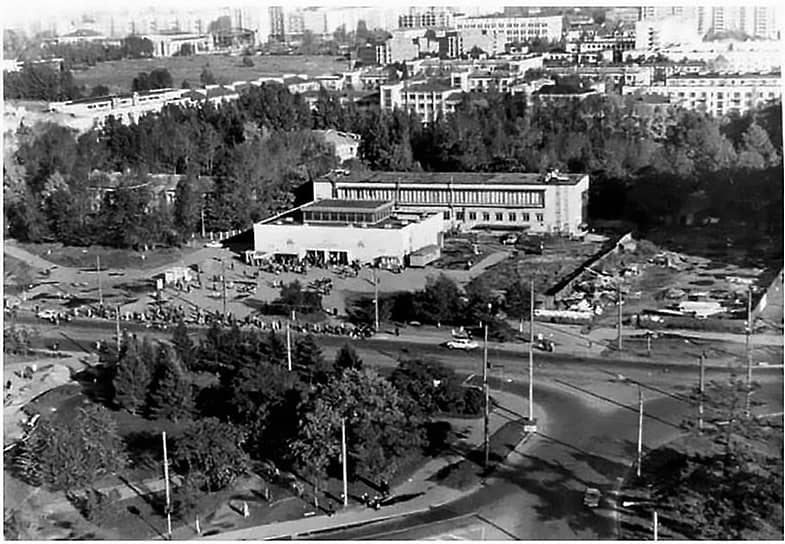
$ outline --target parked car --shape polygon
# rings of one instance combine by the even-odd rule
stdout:
[[[590,488],[592,487],[586,489],[584,496],[584,505],[590,508],[598,508],[601,496],[601,492],[596,488]]]
[[[471,339],[465,338],[456,338],[446,343],[446,347],[451,350],[458,349],[466,351],[470,351],[478,348],[479,344]]]
[[[52,309],[44,309],[42,310],[41,310],[36,314],[38,318],[51,320],[56,318],[58,314],[58,312]]]
[[[207,242],[205,245],[206,248],[221,248],[223,247],[221,241],[215,240],[213,241]]]
[[[504,245],[514,245],[516,244],[518,240],[518,236],[517,235],[512,233],[508,233],[501,237],[501,243]]]

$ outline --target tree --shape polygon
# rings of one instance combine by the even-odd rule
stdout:
[[[107,409],[102,406],[92,404],[78,409],[75,418],[55,423],[49,420],[41,420],[25,441],[20,442],[14,455],[16,470],[32,485],[45,485],[52,490],[74,490],[88,486],[109,474],[117,472],[124,467],[126,460],[122,440],[117,431],[115,420]]]
[[[334,364],[334,368],[339,372],[349,369],[353,369],[358,370],[362,369],[363,362],[352,346],[346,343],[337,352]]]
[[[126,347],[117,364],[117,370],[113,382],[115,393],[115,399],[118,404],[132,414],[138,414],[142,412],[146,404],[152,379],[152,374],[150,364],[140,354],[135,340],[126,339]]]
[[[126,57],[133,58],[151,57],[154,52],[154,44],[148,39],[133,35],[130,35],[123,40],[123,46]]]
[[[463,309],[461,303],[461,293],[456,283],[451,279],[442,273],[437,278],[429,277],[424,290],[415,294],[415,313],[421,315],[424,320],[431,323],[454,323],[462,320]]]
[[[158,349],[156,370],[154,374],[149,400],[149,411],[152,417],[169,419],[175,422],[191,418],[193,411],[193,399],[190,381],[177,354],[168,345],[161,345]]]
[[[150,89],[172,88],[173,84],[173,80],[171,75],[166,68],[154,68],[149,75],[149,79]]]
[[[740,167],[752,170],[761,170],[768,166],[776,165],[779,161],[778,154],[771,142],[767,133],[761,126],[753,122],[742,135],[742,143],[738,157],[738,163]]]
[[[216,78],[207,64],[203,69],[200,75],[200,81],[203,86],[216,84],[217,82]]]
[[[91,97],[99,97],[108,96],[111,92],[109,88],[105,85],[100,84],[93,87],[90,94]]]
[[[187,476],[197,474],[202,475],[204,485],[209,492],[220,490],[230,485],[241,475],[249,470],[249,459],[242,447],[245,440],[243,433],[232,424],[222,422],[215,418],[206,418],[192,422],[182,435],[176,438],[173,456],[175,469]]]
[[[293,365],[305,375],[311,383],[322,383],[326,382],[331,371],[330,366],[324,358],[320,349],[312,335],[308,334],[296,341],[292,354]]]
[[[193,362],[195,346],[188,334],[188,329],[183,320],[180,320],[173,332],[172,343],[175,351],[180,359],[188,370],[193,370]]]
[[[174,224],[184,238],[188,237],[198,230],[202,205],[200,195],[194,191],[193,185],[195,184],[196,180],[194,176],[185,176],[178,181],[175,192],[174,213]]]

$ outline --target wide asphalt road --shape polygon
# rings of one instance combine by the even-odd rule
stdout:
[[[468,497],[425,513],[393,521],[318,536],[333,540],[364,539],[419,539],[439,537],[458,529],[465,531],[481,526],[493,527],[495,538],[540,539],[610,539],[615,537],[615,521],[611,491],[635,458],[638,414],[636,403],[618,405],[618,398],[603,399],[578,391],[576,376],[594,375],[600,381],[619,373],[644,383],[646,397],[655,399],[646,402],[643,439],[645,448],[655,447],[680,435],[679,424],[686,413],[695,409],[677,398],[661,395],[674,392],[675,385],[694,381],[697,373],[694,367],[608,360],[589,360],[562,354],[545,354],[537,352],[535,398],[547,413],[547,427],[527,443],[522,454],[515,453],[486,482],[486,486]],[[437,346],[381,339],[355,340],[324,335],[318,338],[327,355],[348,340],[354,345],[363,359],[372,366],[391,367],[399,355],[434,356],[457,371],[466,374],[479,373],[481,369],[481,352],[456,353]],[[74,349],[77,344],[88,349],[97,338],[111,339],[114,330],[113,323],[106,321],[62,324],[58,327],[39,321],[38,326],[43,344],[57,338],[63,349]],[[524,379],[527,361],[521,353],[496,348],[489,350],[489,358],[494,365],[505,365],[504,389],[526,396],[528,384]],[[758,396],[773,399],[772,405],[782,409],[782,369],[755,370],[768,376]],[[597,487],[604,493],[600,508],[593,510],[584,507],[582,500],[586,487]],[[169,340],[171,332],[140,327],[138,332]],[[635,383],[618,381],[617,390],[637,388]],[[706,377],[727,375],[727,369],[712,369]],[[498,370],[494,367],[492,385],[499,386]],[[522,407],[508,407],[519,414]],[[624,398],[632,398],[627,390]]]
[[[317,535],[312,538],[335,540],[392,540],[455,539],[454,533],[469,535],[476,539],[481,534],[492,534],[494,539],[555,540],[613,539],[617,537],[614,492],[620,478],[625,477],[637,455],[638,409],[636,404],[610,411],[594,409],[576,396],[547,385],[535,387],[535,398],[547,413],[548,425],[522,448],[522,454],[513,453],[506,464],[498,469],[482,489],[463,499],[418,515],[383,523]],[[679,423],[692,407],[681,401],[666,397],[644,402],[643,445],[645,452],[681,435]],[[599,509],[590,509],[582,504],[586,487],[597,487],[603,495]],[[782,383],[765,386],[762,395],[779,399],[780,411],[782,404]],[[525,396],[524,384],[514,383],[512,390]]]
[[[612,539],[617,535],[611,492],[616,484],[616,477],[623,477],[636,454],[638,413],[636,405],[610,412],[594,409],[575,395],[545,385],[534,389],[537,401],[547,413],[548,426],[525,446],[522,454],[514,453],[505,465],[498,469],[483,488],[470,496],[420,515],[386,523],[323,534],[317,537],[332,540],[364,539],[397,540],[433,538],[467,526],[467,514],[476,514],[487,520],[511,539]],[[681,432],[678,425],[686,404],[670,398],[654,400],[645,404],[644,443],[647,448],[674,438]],[[600,508],[593,510],[582,505],[585,487],[596,487],[604,492]],[[513,383],[505,388],[526,395],[525,384]],[[444,520],[455,518],[454,526]],[[476,518],[475,525],[486,523]]]

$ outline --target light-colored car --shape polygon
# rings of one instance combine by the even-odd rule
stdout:
[[[584,496],[584,505],[590,508],[597,508],[599,505],[601,496],[601,492],[596,488],[590,488],[592,487],[586,489]]]
[[[221,248],[223,247],[221,241],[215,240],[213,241],[207,242],[205,245],[206,248]]]
[[[53,319],[57,316],[57,312],[55,310],[51,309],[45,309],[41,310],[36,314],[38,318],[45,319]]]
[[[458,349],[468,351],[477,349],[480,345],[476,342],[467,338],[456,338],[446,343],[446,347],[451,350]]]

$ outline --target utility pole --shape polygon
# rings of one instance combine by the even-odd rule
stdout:
[[[348,507],[348,489],[347,450],[346,427],[346,419],[344,416],[341,420],[342,452],[342,465],[343,487],[343,504],[344,508]]]
[[[617,293],[618,315],[618,351],[622,352],[623,347],[622,338],[623,329],[622,328],[622,322],[623,318],[622,313],[622,297],[621,280],[620,277],[617,281]]]
[[[120,307],[121,306],[117,305],[116,310],[116,323],[117,345],[117,351],[119,357],[121,347],[121,343],[120,320]]]
[[[169,469],[167,451],[166,433],[165,430],[162,434],[163,447],[164,469],[165,491],[166,510],[167,520],[167,531],[169,540],[172,539],[171,516],[169,479]]]
[[[287,353],[288,371],[291,372],[292,370],[292,357],[291,340],[290,325],[287,321],[286,326],[286,337]]]
[[[647,331],[646,337],[647,341],[647,357],[651,357],[652,336],[654,334],[650,331]]]
[[[484,404],[484,466],[486,469],[489,465],[489,452],[490,448],[489,439],[489,392],[487,379],[488,361],[488,351],[487,347],[488,339],[488,325],[486,321],[484,325],[483,365],[483,382]]]
[[[641,474],[642,452],[642,441],[643,431],[642,427],[643,423],[643,405],[642,392],[640,384],[638,388],[639,406],[638,431],[637,451],[636,474],[640,479]]]
[[[206,235],[205,228],[204,206],[202,206],[200,211],[201,221],[201,235],[203,239],[204,239]]]
[[[99,305],[103,306],[103,302],[101,282],[100,263],[100,257],[98,254],[96,257],[96,263],[97,281],[99,300]]]
[[[375,268],[372,268],[373,275],[374,291],[374,299],[375,321],[375,329],[378,333],[380,327],[379,320],[379,309],[378,286],[378,281]]]
[[[221,263],[221,269],[222,291],[222,322],[226,315],[226,289],[225,266],[225,262],[222,258]]]
[[[534,365],[533,361],[534,327],[534,280],[532,277],[530,289],[530,328],[529,359],[529,396],[528,417],[530,421],[534,420],[533,388],[533,369]]]
[[[746,361],[747,369],[746,384],[745,417],[749,418],[750,414],[752,386],[752,375],[751,352],[751,339],[753,323],[752,322],[752,287],[750,286],[748,290],[747,311],[746,342]]]
[[[655,511],[653,511],[653,539],[654,541],[658,541],[658,513],[655,509]]]
[[[699,379],[699,419],[698,424],[699,430],[702,434],[704,423],[704,362],[705,354],[701,354],[699,358],[699,366],[700,370]]]

